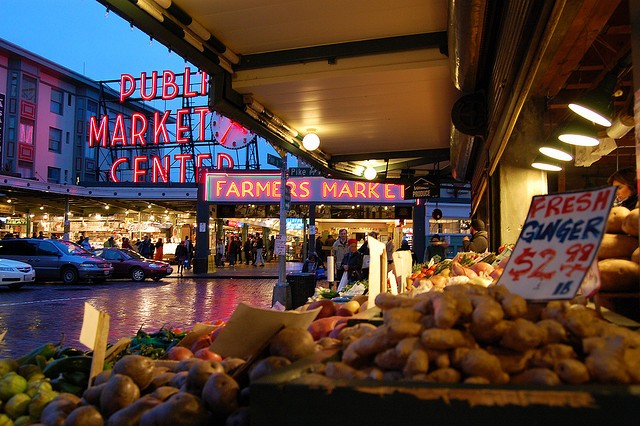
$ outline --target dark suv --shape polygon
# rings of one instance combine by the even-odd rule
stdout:
[[[75,243],[61,240],[33,239],[4,239],[0,240],[0,257],[24,262],[33,266],[36,271],[37,280],[62,281],[66,284],[74,284],[81,280],[90,279],[97,282],[102,282],[112,274],[113,270],[111,264],[100,258],[95,256]]]

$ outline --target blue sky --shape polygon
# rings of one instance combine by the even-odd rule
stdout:
[[[0,37],[25,49],[94,80],[117,80],[124,72],[138,77],[141,72],[171,70],[177,73],[182,73],[186,65],[185,60],[155,40],[151,41],[149,36],[137,28],[131,28],[130,24],[113,12],[106,13],[106,8],[95,0],[0,0]],[[261,167],[271,168],[266,163],[266,153],[276,153],[268,144],[259,148]],[[162,109],[162,105],[156,105],[154,100],[153,106]]]
[[[169,53],[168,49],[157,41],[150,42],[150,37],[136,28],[131,29],[129,24],[113,12],[106,14],[106,8],[94,0],[0,0],[0,37],[10,42],[95,80],[118,79],[122,73],[129,73],[135,76],[144,71],[162,70],[167,69],[177,72],[184,71],[185,61],[175,53]]]

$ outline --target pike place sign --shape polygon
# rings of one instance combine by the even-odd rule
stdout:
[[[427,178],[421,177],[416,179],[413,183],[409,185],[405,185],[404,194],[404,199],[406,200],[422,198],[427,198],[432,199],[440,197],[440,187],[436,180],[432,178]]]

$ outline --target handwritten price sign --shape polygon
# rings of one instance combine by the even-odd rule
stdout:
[[[569,299],[574,297],[597,254],[615,194],[615,187],[607,187],[598,190],[539,196],[533,197],[527,218],[513,252],[499,282],[518,294],[529,300]]]

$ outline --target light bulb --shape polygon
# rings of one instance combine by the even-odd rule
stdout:
[[[309,133],[306,134],[303,139],[303,146],[306,150],[311,151],[313,151],[319,147],[320,143],[320,139],[317,134],[312,130],[314,129],[309,129]]]
[[[364,177],[368,180],[372,180],[376,178],[377,174],[376,170],[373,167],[369,166],[364,170]]]

